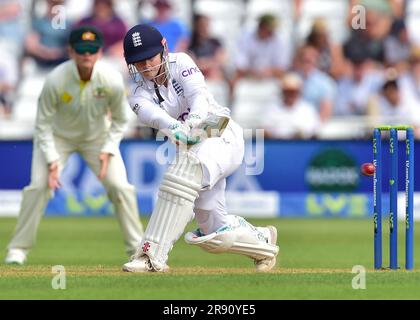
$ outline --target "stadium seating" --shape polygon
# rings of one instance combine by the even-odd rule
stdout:
[[[264,14],[269,13],[274,15],[280,20],[279,29],[279,33],[289,33],[291,30],[293,22],[293,8],[290,1],[263,0],[252,0],[247,3],[246,9],[246,14],[244,26],[250,30],[256,28],[257,21],[260,16]]]
[[[331,32],[332,39],[340,43],[344,42],[349,31],[346,25],[349,1],[345,0],[303,0],[299,19],[295,20],[293,5],[293,0],[197,0],[193,1],[173,0],[173,14],[190,26],[192,12],[202,13],[210,17],[210,23],[211,33],[221,40],[228,53],[227,71],[229,75],[234,69],[234,64],[239,36],[246,30],[251,30],[255,28],[258,17],[265,13],[275,14],[279,19],[279,34],[288,38],[293,47],[300,44],[308,34],[315,19],[321,17],[325,19]],[[243,126],[249,128],[260,128],[261,115],[264,110],[264,106],[276,99],[278,95],[277,83],[269,81],[260,81],[242,80],[237,86],[231,102],[227,83],[214,82],[207,80],[208,87],[219,103],[225,106],[231,106],[233,117]],[[17,138],[31,138],[36,114],[36,106],[38,97],[42,87],[45,75],[34,70],[33,66],[25,60],[21,79],[10,119],[0,119],[0,139]],[[335,117],[323,125],[319,137],[327,139],[340,138],[360,138],[372,123],[364,117]],[[149,1],[127,0],[115,1],[117,12],[129,26],[153,16],[153,8]],[[411,41],[420,45],[420,0],[407,0],[407,14],[406,21]],[[84,1],[68,0],[66,4],[66,17],[73,21],[77,20],[86,15],[93,0]],[[30,14],[35,0],[26,0],[22,2],[24,8],[23,23],[28,29],[31,25]],[[46,4],[42,1],[37,1],[35,7],[35,14],[41,14]],[[130,129],[137,127],[137,121],[134,116],[130,121]]]
[[[275,103],[279,95],[279,85],[277,81],[271,80],[255,80],[243,79],[238,82],[235,88],[232,105],[232,116],[243,128],[250,129],[254,129],[261,128],[263,118],[265,110],[265,108],[268,104]]]
[[[301,15],[297,25],[297,33],[299,41],[302,41],[309,33],[314,20],[318,18],[322,18],[326,20],[333,42],[343,43],[348,35],[348,32],[346,24],[347,13],[349,9],[347,0],[303,0]]]
[[[361,139],[366,137],[370,132],[369,128],[372,122],[368,117],[358,116],[337,116],[332,118],[321,126],[317,138],[325,140],[346,139]]]
[[[230,102],[229,99],[229,87],[227,83],[223,81],[215,81],[207,80],[206,83],[209,90],[213,95],[216,101],[221,105],[227,107],[229,107]]]
[[[194,12],[206,15],[210,18],[210,28],[211,34],[219,39],[228,52],[228,65],[231,65],[235,56],[237,40],[242,31],[242,23],[245,9],[243,0],[196,0],[193,8]]]

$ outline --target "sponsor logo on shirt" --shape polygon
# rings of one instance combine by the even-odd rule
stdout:
[[[197,68],[199,67],[191,67],[193,68],[186,69],[181,72],[181,74],[183,77],[187,77],[195,73],[197,73],[202,72]]]
[[[189,108],[187,108],[187,111],[181,114],[177,119],[179,121],[180,121],[184,122],[188,116],[191,109]]]
[[[64,92],[61,96],[61,100],[62,102],[67,103],[71,102],[72,98],[72,97],[68,92]]]
[[[133,112],[137,114],[139,110],[141,107],[137,102],[136,105],[135,103],[133,107],[132,105],[132,110],[135,111]]]
[[[106,97],[106,89],[103,87],[98,87],[96,88],[95,88],[93,92],[93,96],[96,98],[102,98]]]
[[[184,91],[180,84],[174,79],[172,79],[172,84],[175,90],[177,95],[180,96],[182,96],[184,92]]]

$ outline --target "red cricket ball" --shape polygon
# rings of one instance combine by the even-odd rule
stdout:
[[[365,163],[361,165],[361,173],[366,176],[373,176],[375,171],[375,165],[374,167],[373,163]]]

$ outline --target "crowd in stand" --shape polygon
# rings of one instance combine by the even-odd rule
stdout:
[[[228,88],[230,105],[238,82],[249,79],[258,80],[270,79],[278,83],[278,96],[262,115],[267,137],[283,139],[316,137],[320,128],[332,118],[340,116],[367,116],[382,124],[412,124],[417,128],[416,135],[420,139],[420,48],[414,39],[418,36],[409,34],[406,22],[406,8],[408,0],[348,0],[348,38],[342,43],[335,43],[325,19],[314,19],[310,32],[301,43],[288,41],[278,33],[282,23],[273,12],[260,15],[255,30],[243,30],[238,39],[234,57],[230,56],[222,40],[211,34],[211,18],[205,14],[192,12],[191,24],[173,16],[173,3],[169,0],[150,0],[153,4],[155,12],[154,18],[146,21],[159,29],[167,39],[170,51],[174,52],[185,51],[191,55],[209,82],[223,82]],[[54,27],[56,17],[55,6],[67,4],[65,0],[42,0],[48,4],[44,14],[40,16],[32,9],[30,32],[26,32],[18,21],[22,9],[21,0],[2,0],[0,4],[0,117],[5,117],[13,112],[13,102],[21,74],[21,63],[30,57],[36,62],[38,70],[49,70],[68,58],[66,46],[70,26],[88,24],[96,26],[103,32],[105,42],[104,57],[126,73],[121,42],[129,25],[114,11],[115,0],[92,0],[92,11],[78,21],[68,21],[64,29]],[[293,4],[297,19],[304,0],[290,0]],[[355,16],[361,13],[351,9],[360,4],[366,9],[365,16]],[[34,0],[34,9],[40,0]]]

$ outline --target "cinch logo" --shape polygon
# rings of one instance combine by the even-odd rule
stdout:
[[[183,94],[183,88],[179,85],[175,79],[173,79],[172,82],[172,84],[178,96],[182,96]]]
[[[183,77],[186,77],[195,73],[200,72],[202,72],[196,67],[192,67],[192,68],[181,71],[183,72],[181,73]]]
[[[135,111],[133,112],[137,114],[139,109],[142,107],[140,105],[136,103],[132,108],[133,111]]]
[[[190,111],[190,107],[189,109],[188,107],[187,112],[182,113],[177,119],[179,121],[180,121],[184,122],[188,116]]]

